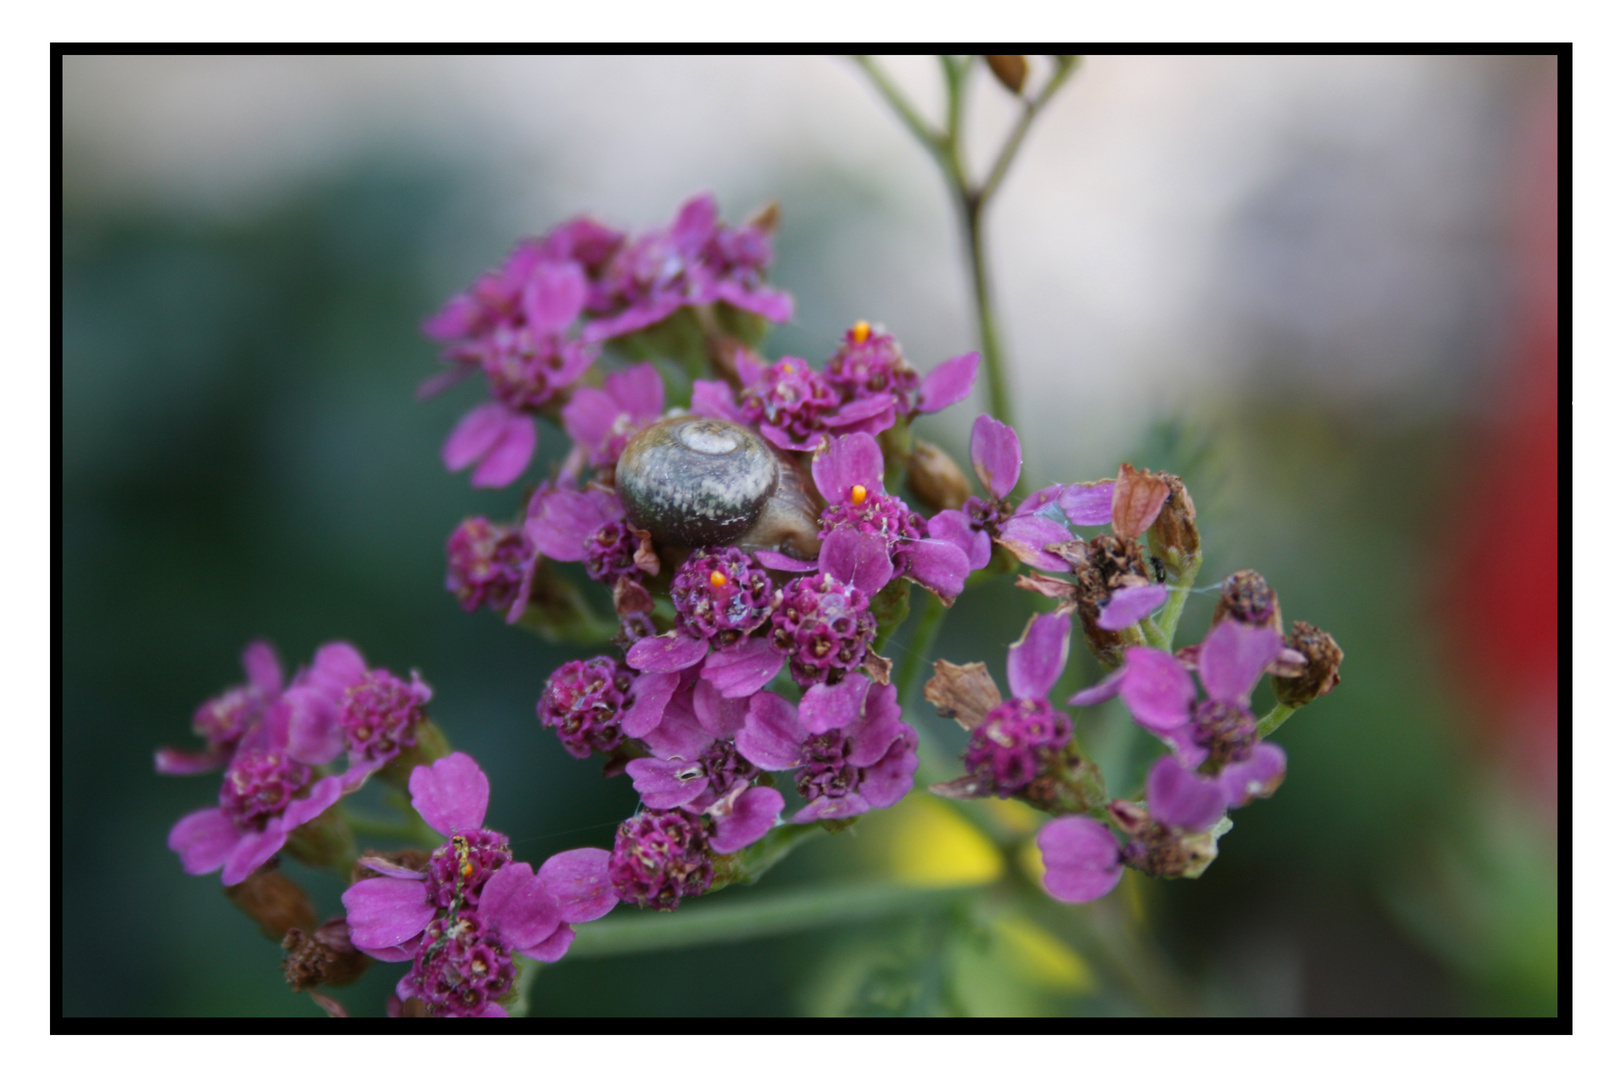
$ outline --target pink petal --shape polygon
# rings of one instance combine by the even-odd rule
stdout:
[[[262,832],[250,832],[242,835],[235,847],[228,856],[222,869],[221,883],[227,887],[241,883],[278,853],[285,844],[288,833],[279,827],[279,823],[273,823]]]
[[[695,256],[698,251],[715,232],[718,221],[717,205],[712,194],[702,193],[693,197],[681,206],[670,228],[671,239],[682,253],[690,257]]]
[[[465,415],[452,431],[444,445],[441,456],[446,468],[453,472],[463,469],[486,456],[502,435],[511,412],[505,405],[498,402],[487,402],[476,407]]]
[[[774,424],[765,422],[760,424],[760,433],[776,446],[785,450],[804,452],[816,450],[828,438],[824,432],[812,431],[802,439],[797,440],[785,430]]]
[[[909,561],[907,576],[942,598],[953,598],[961,594],[971,569],[968,557],[959,546],[948,541],[931,539],[912,542],[903,547]]]
[[[575,562],[583,560],[587,541],[609,521],[623,516],[622,507],[613,493],[594,490],[582,492],[563,489],[543,492],[531,503],[525,527],[525,535],[543,555],[554,560]]]
[[[221,868],[239,840],[241,834],[223,811],[216,806],[185,815],[172,827],[167,840],[168,847],[180,857],[183,869],[189,874],[205,874]]]
[[[977,418],[974,423],[970,440],[970,455],[974,470],[984,488],[998,499],[1005,498],[1016,485],[1021,472],[1021,446],[1016,431],[987,414]]]
[[[896,419],[895,412],[897,403],[893,394],[880,393],[861,397],[849,402],[826,416],[825,423],[830,428],[848,429],[852,432],[875,434],[893,426]]]
[[[340,800],[345,793],[343,779],[337,776],[328,776],[317,781],[305,797],[290,802],[279,819],[279,826],[288,833],[315,819]]]
[[[853,672],[834,687],[820,682],[806,689],[799,704],[799,721],[809,734],[817,734],[854,724],[860,719],[865,700],[872,683],[866,676]]]
[[[641,639],[634,644],[627,653],[627,664],[639,671],[669,673],[686,669],[699,662],[709,653],[708,641],[672,631],[665,634]]]
[[[164,747],[154,753],[154,767],[157,772],[164,775],[194,775],[220,769],[229,759],[228,754],[203,751],[192,751],[171,747]]]
[[[559,350],[560,363],[556,370],[549,375],[547,381],[554,391],[570,386],[584,374],[599,353],[599,349],[576,339],[563,342]]]
[[[694,380],[691,401],[691,411],[694,415],[743,423],[747,421],[741,409],[737,407],[731,388],[725,382],[717,380]]]
[[[716,853],[727,854],[742,850],[765,836],[774,825],[785,804],[783,795],[773,788],[756,786],[745,790],[733,800],[729,800],[729,811],[714,817],[714,831],[710,839],[710,846]]]
[[[768,569],[800,573],[816,569],[816,563],[795,559],[770,549],[765,549],[753,553],[755,560]]]
[[[761,285],[748,290],[730,278],[718,282],[716,286],[718,297],[733,306],[760,316],[774,323],[783,324],[792,321],[794,310],[794,302],[791,295]]]
[[[592,921],[608,913],[619,902],[609,879],[610,852],[601,849],[583,848],[559,853],[546,860],[539,871],[539,876],[557,904],[560,916],[567,923],[575,924]]]
[[[1008,682],[1013,698],[1044,698],[1061,675],[1067,662],[1070,634],[1070,621],[1067,615],[1046,614],[1032,617],[1019,641],[1010,647],[1008,659]]]
[[[273,696],[281,692],[283,684],[282,668],[273,647],[265,640],[254,640],[243,650],[241,661],[251,684],[265,694]]]
[[[988,565],[992,552],[992,546],[989,534],[982,530],[974,528],[967,514],[958,510],[943,510],[928,521],[928,531],[931,538],[952,543],[962,550],[967,559],[970,571],[981,569]]]
[[[635,698],[634,704],[620,718],[620,729],[629,737],[639,738],[659,725],[671,698],[681,681],[680,671],[646,673],[635,678],[632,683],[632,692]]]
[[[339,706],[329,696],[313,686],[295,686],[283,695],[287,727],[287,751],[294,759],[307,764],[324,764],[333,760],[343,751],[346,741],[339,719]]]
[[[865,767],[865,776],[860,788],[860,794],[871,809],[883,809],[898,803],[913,787],[918,761],[916,753],[917,739],[916,733],[906,725],[897,724],[899,735],[889,746],[885,754],[875,764]]]
[[[784,662],[783,657],[764,638],[744,638],[732,646],[711,652],[702,670],[702,677],[711,683],[725,698],[742,698],[759,692],[777,675]]]
[[[1059,506],[1075,526],[1092,526],[1111,524],[1114,480],[1106,480],[1092,483],[1068,485],[1059,498]]]
[[[777,694],[765,693],[752,698],[744,726],[736,738],[737,749],[748,761],[765,770],[781,771],[797,767],[803,763],[803,745],[810,736],[798,719],[795,707]]]
[[[1126,649],[1125,667],[1126,673],[1120,691],[1127,707],[1138,723],[1158,734],[1183,726],[1188,722],[1196,691],[1192,678],[1185,669],[1172,655],[1144,647],[1134,646]]]
[[[428,825],[446,837],[462,834],[482,827],[487,810],[489,795],[489,780],[473,759],[463,752],[456,752],[434,762],[431,766],[418,766],[412,772],[408,783],[413,806]]]
[[[581,313],[587,294],[587,285],[581,268],[574,262],[554,263],[538,264],[523,291],[523,306],[530,328],[538,335],[553,335],[564,331]]]
[[[603,390],[587,386],[582,386],[575,389],[569,402],[561,411],[563,429],[580,447],[598,448],[611,433],[617,420],[624,411],[619,402]]]
[[[501,868],[485,882],[478,900],[479,912],[498,933],[509,948],[520,950],[535,947],[556,932],[562,921],[555,902],[549,891],[527,863],[513,862]]]
[[[1031,516],[1046,507],[1059,503],[1065,485],[1055,484],[1038,490],[1020,501],[1014,511],[1014,516],[1021,517]],[[1049,512],[1040,516],[1062,523],[1059,518]],[[1055,508],[1061,510],[1060,505]]]
[[[1168,730],[1156,732],[1157,736],[1170,748],[1176,760],[1187,770],[1196,770],[1209,758],[1209,749],[1197,741],[1195,728],[1191,723]]]
[[[701,726],[692,708],[690,695],[680,695],[671,702],[658,726],[641,737],[656,757],[667,759],[679,759],[689,762],[695,761],[715,741],[713,736]]]
[[[1057,899],[1070,903],[1085,903],[1093,901],[1108,893],[1117,885],[1123,870],[1120,861],[1119,845],[1107,827],[1092,818],[1073,816],[1056,819],[1041,828],[1037,836],[1037,843],[1045,868],[1042,883],[1047,892]]]
[[[552,934],[534,947],[517,950],[524,956],[547,963],[553,963],[563,958],[575,939],[575,931],[565,922]]]
[[[1275,630],[1268,626],[1250,626],[1223,619],[1206,636],[1199,653],[1199,674],[1208,695],[1216,700],[1232,704],[1247,705],[1250,692],[1261,674],[1282,648],[1282,640]]]
[[[384,858],[377,856],[363,856],[357,860],[358,864],[383,876],[396,879],[423,881],[426,876],[424,872],[393,863]]]
[[[448,369],[428,378],[419,384],[414,394],[418,401],[424,401],[432,398],[458,384],[478,369],[477,364],[470,362],[453,362],[453,366]]]
[[[483,305],[470,295],[463,293],[452,297],[438,312],[423,320],[420,327],[422,333],[427,337],[442,341],[450,341],[471,335],[483,313]]]
[[[1058,556],[1046,550],[1049,545],[1064,543],[1073,538],[1066,527],[1044,516],[1015,517],[1006,522],[997,540],[1022,562],[1034,568],[1054,572],[1069,572],[1072,568]]]
[[[920,383],[917,401],[917,411],[924,413],[937,412],[967,397],[971,391],[980,360],[978,352],[971,352],[943,362],[935,367]]]
[[[689,805],[708,790],[709,778],[700,764],[690,760],[664,760],[657,758],[638,758],[627,763],[624,770],[631,776],[633,786],[644,805],[652,809],[666,810]]]
[[[725,698],[712,683],[700,679],[693,689],[692,703],[695,716],[703,729],[716,739],[728,739],[734,737],[745,721],[748,708],[748,700]]]
[[[421,933],[435,915],[437,908],[428,901],[424,882],[382,877],[364,879],[342,893],[352,945],[364,951],[397,946]]]
[[[1109,700],[1118,695],[1129,670],[1127,667],[1121,667],[1093,686],[1077,693],[1067,700],[1069,705],[1092,706]]]
[[[396,946],[376,947],[362,950],[375,959],[385,962],[409,962],[413,960],[420,944],[419,938],[412,938]],[[409,979],[409,971],[404,978]]]
[[[350,643],[339,640],[323,644],[316,652],[311,669],[306,674],[307,683],[320,689],[335,701],[340,701],[348,688],[364,680],[368,674],[368,668],[361,653]]]
[[[1251,756],[1247,761],[1227,764],[1218,777],[1228,806],[1243,806],[1256,798],[1268,796],[1281,782],[1286,770],[1286,756],[1281,747],[1269,742],[1259,742],[1254,747]]]
[[[905,739],[913,731],[901,721],[902,712],[898,704],[898,691],[894,685],[875,685],[867,696],[863,714],[856,724],[847,731],[851,742],[845,760],[861,768],[871,767],[880,761],[897,740]]]
[[[1192,832],[1203,832],[1215,824],[1226,811],[1227,801],[1220,783],[1187,770],[1172,757],[1162,757],[1151,769],[1146,782],[1146,800],[1148,809],[1153,818],[1165,824]]]
[[[841,527],[833,530],[825,540],[818,558],[820,568],[839,580],[853,585],[868,596],[876,595],[894,575],[886,540],[878,535],[862,533],[851,527]]]
[[[1113,631],[1123,630],[1141,620],[1164,603],[1168,595],[1168,589],[1162,585],[1129,586],[1116,592],[1101,609],[1096,624],[1103,629]]]
[[[642,362],[606,376],[604,382],[606,390],[635,421],[642,422],[658,417],[664,410],[665,389],[656,367],[651,362]]]
[[[818,490],[829,503],[842,503],[850,501],[852,488],[859,484],[872,494],[881,493],[884,462],[883,455],[875,438],[868,434],[857,433],[832,438],[824,451],[817,454],[812,463],[812,474]]]
[[[531,417],[513,413],[508,419],[498,438],[473,474],[470,482],[474,488],[499,488],[507,486],[526,470],[532,458],[537,442],[536,425]]]

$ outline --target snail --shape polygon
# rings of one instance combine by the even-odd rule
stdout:
[[[746,427],[723,420],[679,415],[656,422],[636,435],[626,446],[616,468],[616,487],[631,525],[647,531],[657,545],[681,548],[735,546],[746,551],[773,549],[797,559],[814,559],[819,552],[817,501],[798,464]]]

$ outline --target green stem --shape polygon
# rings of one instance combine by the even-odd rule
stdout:
[[[401,821],[392,821],[361,816],[355,814],[345,808],[343,812],[349,826],[355,832],[388,837],[398,837],[412,839],[420,839],[420,826],[417,822]]]
[[[1148,643],[1153,647],[1167,651],[1171,649],[1182,612],[1203,560],[1200,553],[1192,558],[1186,571],[1171,583],[1167,602],[1158,615],[1142,623]]]
[[[1298,706],[1285,705],[1279,701],[1266,716],[1259,720],[1257,727],[1258,737],[1265,738],[1271,734],[1298,709]]]
[[[772,829],[764,838],[733,856],[717,861],[715,883],[711,891],[733,884],[752,884],[803,843],[827,832],[821,824],[813,822],[801,824],[785,824]]]
[[[528,1017],[531,1003],[531,992],[534,981],[540,969],[545,965],[540,961],[514,954],[512,959],[518,971],[515,980],[516,992],[515,999],[507,1007],[508,1017]]]
[[[954,151],[959,148],[962,125],[965,78],[971,62],[971,57],[962,62],[950,55],[943,54],[939,56],[947,90],[947,118],[944,139],[946,145]],[[959,154],[954,172],[961,174]]]
[[[937,597],[929,592],[917,619],[917,625],[909,640],[907,652],[900,667],[899,675],[895,680],[898,700],[902,709],[908,708],[916,689],[916,683],[932,649],[943,619],[945,606]]]
[[[834,884],[803,889],[788,894],[720,903],[683,913],[678,919],[666,918],[667,913],[626,913],[576,927],[577,937],[569,952],[569,958],[591,958],[748,941],[766,937],[898,915],[913,916],[921,907],[938,904],[968,891],[962,888],[929,889],[889,884],[867,885]]]
[[[976,315],[978,322],[982,372],[984,376],[991,414],[1004,423],[1016,428],[1003,365],[1003,357],[997,321],[993,310],[983,232],[983,197],[961,187],[958,192],[960,214],[972,272]]]
[[[1079,67],[1078,57],[1072,62],[1060,63],[1040,92],[1034,99],[1026,102],[1024,111],[999,152],[980,191],[981,199],[987,201],[1000,185],[1035,118],[1063,84]]]
[[[948,172],[949,166],[945,159],[947,154],[946,144],[943,135],[933,130],[911,105],[900,91],[869,55],[855,55],[851,58],[860,66],[912,134]]]

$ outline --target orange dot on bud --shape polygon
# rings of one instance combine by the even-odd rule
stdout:
[[[851,331],[851,335],[852,339],[855,344],[862,344],[866,342],[870,336],[871,330],[870,324],[864,320],[860,320],[855,323]]]
[[[464,861],[461,867],[461,875],[465,878],[471,877],[474,871],[474,865],[469,861]]]
[[[867,487],[856,483],[851,490],[851,501],[856,505],[863,504],[868,495]]]
[[[712,586],[718,588],[727,584],[727,577],[718,569],[711,572],[709,579]]]

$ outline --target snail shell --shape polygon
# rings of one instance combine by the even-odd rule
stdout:
[[[687,548],[733,545],[746,551],[770,548],[799,559],[813,559],[819,551],[818,508],[800,467],[750,429],[724,420],[684,416],[664,419],[643,430],[628,443],[617,465],[615,483],[630,524],[647,531],[658,545]]]

